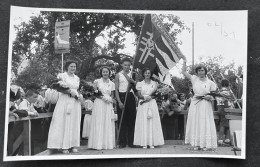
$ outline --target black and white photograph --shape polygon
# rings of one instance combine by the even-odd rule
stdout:
[[[10,19],[8,64],[6,99],[3,161],[43,160],[86,159],[137,158],[190,157],[246,159],[246,122],[247,56],[248,10],[198,11],[162,10],[158,11],[148,10],[114,10],[47,8],[39,8],[11,6]]]

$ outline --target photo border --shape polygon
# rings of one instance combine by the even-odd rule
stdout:
[[[246,102],[248,100],[243,100],[242,117],[242,131],[241,152],[241,156],[231,155],[222,155],[214,154],[216,155],[208,154],[128,154],[120,155],[116,154],[108,155],[58,155],[34,156],[7,156],[7,151],[8,123],[9,115],[5,113],[5,125],[3,155],[3,161],[15,161],[38,160],[61,160],[84,159],[101,159],[124,158],[181,158],[185,157],[208,158],[219,158],[242,159],[246,159]],[[156,14],[160,13],[165,14],[172,14],[176,11],[190,12],[194,11],[195,12],[201,12],[205,11],[210,12],[241,11],[246,12],[247,18],[247,43],[248,41],[248,10],[198,10],[200,11],[192,10],[132,10],[128,10],[96,9],[79,9],[57,8],[42,8],[30,7],[10,6],[10,14],[9,37],[8,60],[7,80],[6,93],[6,107],[5,112],[9,111],[9,106],[10,86],[11,82],[12,48],[12,42],[11,40],[14,34],[11,31],[11,26],[13,26],[13,19],[12,14],[16,8],[21,8],[32,9],[42,11],[65,12],[79,12],[102,13],[124,13],[147,14]],[[247,99],[247,74],[248,56],[248,51],[247,53],[246,57],[247,63],[243,67],[243,94],[245,94]],[[246,48],[248,50],[248,42]]]

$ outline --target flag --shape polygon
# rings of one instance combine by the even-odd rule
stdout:
[[[56,22],[55,25],[55,38],[54,43],[55,53],[69,53],[70,51],[69,35],[70,31],[70,20],[68,20],[66,21]]]
[[[174,87],[171,80],[172,78],[171,79],[171,75],[168,71],[163,77],[160,77],[160,81],[165,84],[169,86],[174,90],[176,89]]]
[[[173,39],[169,33],[165,28],[162,22],[158,16],[153,14],[146,14],[144,20],[141,32],[133,65],[133,69],[137,69],[150,68],[154,75],[160,78],[162,82],[166,79],[168,79],[168,76],[166,76],[170,69],[176,65],[183,56],[181,52],[175,43]]]

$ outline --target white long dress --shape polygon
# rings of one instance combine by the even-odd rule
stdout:
[[[112,103],[108,103],[103,100],[99,98],[96,98],[94,102],[91,119],[90,132],[88,142],[88,148],[96,149],[100,150],[101,149],[111,149],[115,148],[115,116]],[[100,90],[104,96],[111,96],[111,92],[115,90],[115,86],[113,82],[109,80],[108,84],[104,82],[102,78],[101,78],[94,81],[98,88],[98,90]]]
[[[188,143],[192,145],[193,146],[199,146],[202,148],[206,147],[207,148],[217,148],[217,140],[216,129],[214,119],[214,115],[212,107],[212,103],[210,101],[204,100],[199,101],[196,97],[197,96],[201,96],[216,90],[216,86],[215,83],[208,79],[205,80],[207,81],[201,81],[198,76],[193,75],[192,74],[191,79],[193,90],[195,94],[191,101],[191,103],[189,109],[186,128],[185,143],[188,144]]]
[[[59,93],[59,98],[55,107],[52,119],[50,126],[48,138],[48,143],[47,147],[51,149],[68,149],[74,147],[79,147],[80,145],[80,132],[81,110],[81,106],[80,101],[68,96],[67,94]],[[79,79],[76,75],[70,76],[69,76],[66,71],[65,73],[59,74],[58,76],[71,90],[75,91],[79,88],[79,84],[80,80]]]
[[[150,146],[155,146],[162,145],[164,144],[164,140],[162,130],[159,113],[157,104],[155,99],[153,99],[148,102],[144,103],[141,106],[139,101],[136,118],[134,137],[134,145],[145,146],[149,145]],[[139,92],[140,90],[142,95],[151,95],[151,94],[156,88],[157,87],[156,82],[152,81],[148,84],[143,81],[137,83],[136,87]]]

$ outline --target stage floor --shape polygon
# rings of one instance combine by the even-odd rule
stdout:
[[[183,141],[165,141],[165,145],[156,147],[154,149],[132,148],[128,147],[109,150],[103,150],[97,151],[99,150],[88,149],[87,145],[82,145],[82,146],[78,148],[79,152],[80,153],[75,153],[63,154],[57,151],[53,151],[51,152],[47,150],[36,155],[41,156],[46,155],[114,155],[119,154],[117,155],[134,154],[198,154],[219,155],[235,155],[235,151],[232,151],[232,147],[218,147],[216,151],[201,151],[203,150],[195,151],[191,150],[189,145],[185,145],[184,146]],[[237,156],[241,156],[241,151],[236,151]]]

